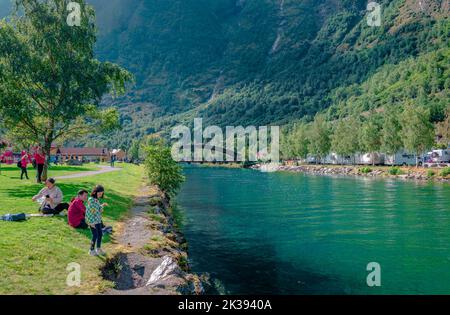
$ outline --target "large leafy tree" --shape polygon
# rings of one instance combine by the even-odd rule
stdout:
[[[332,150],[339,155],[344,156],[353,156],[360,151],[359,131],[361,126],[361,122],[359,116],[351,116],[347,118],[339,120],[336,125],[331,139]]]
[[[84,133],[106,131],[118,126],[118,112],[112,109],[100,110],[99,104],[103,96],[109,93],[113,95],[124,92],[128,81],[132,80],[131,74],[117,65],[97,60],[94,55],[94,46],[96,42],[95,11],[83,0],[78,0],[81,10],[80,26],[70,26],[68,22],[68,0],[15,0],[15,13],[7,20],[0,21],[0,113],[6,126],[15,137],[21,137],[41,145],[45,154],[49,156],[52,143],[58,140],[78,137]],[[47,176],[47,165],[44,170],[44,177]]]
[[[303,159],[306,159],[309,153],[309,149],[310,141],[308,137],[308,135],[307,128],[305,124],[301,124],[297,126],[296,127],[293,136],[294,137],[292,142],[293,144],[293,148],[294,156],[299,157]]]
[[[173,160],[170,147],[165,144],[161,141],[150,140],[149,143],[145,149],[146,153],[145,166],[150,184],[156,185],[169,197],[173,196],[181,186],[185,179],[182,173],[181,166]]]
[[[435,134],[433,125],[430,120],[430,110],[423,107],[412,104],[407,104],[402,113],[400,121],[401,121],[402,131],[401,133],[405,149],[412,153],[416,153],[416,166],[418,166],[419,162],[418,158],[429,149],[433,146]]]
[[[129,154],[133,160],[134,161],[139,161],[139,160],[141,156],[141,146],[142,144],[140,139],[134,139],[132,142],[132,143],[129,150]]]
[[[445,147],[449,147],[447,146],[450,145],[450,105],[448,105],[446,110],[445,119],[437,124],[437,134],[440,139],[440,143]]]
[[[381,150],[382,123],[379,115],[373,112],[372,112],[366,121],[363,123],[361,131],[361,144],[363,149],[371,154],[372,160],[372,164],[375,165],[375,153]]]
[[[401,135],[401,124],[399,120],[400,113],[395,107],[390,107],[385,110],[384,116],[384,120],[383,129],[381,133],[381,148],[385,153],[390,154],[395,154],[403,148],[403,143]]]
[[[316,157],[316,162],[323,159],[330,152],[331,146],[331,130],[328,123],[323,115],[316,115],[315,119],[311,126],[309,138],[310,142],[309,148],[311,153]]]
[[[282,136],[282,152],[283,158],[287,159],[294,158],[299,158],[306,159],[309,152],[309,142],[307,125],[301,123],[293,126],[292,130],[287,130]]]

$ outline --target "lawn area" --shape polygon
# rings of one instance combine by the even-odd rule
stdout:
[[[80,172],[95,171],[100,169],[98,164],[86,164],[82,166],[71,166],[59,165],[57,166],[52,164],[49,169],[49,177],[53,177],[69,175],[75,172]],[[21,170],[15,165],[11,165],[1,164],[1,172],[0,172],[3,177],[3,179],[7,178],[20,180]],[[28,169],[28,175],[31,181],[34,181],[36,177],[36,170],[29,166]],[[0,183],[2,183],[2,179],[0,176]]]
[[[95,294],[111,284],[101,279],[99,269],[105,258],[89,257],[88,252],[91,235],[89,231],[77,231],[68,226],[66,217],[56,217],[54,218],[32,218],[25,222],[16,223],[0,221],[0,294]],[[68,203],[80,188],[91,190],[95,184],[102,184],[107,192],[105,201],[110,205],[105,209],[104,218],[105,224],[115,226],[126,214],[143,181],[143,170],[136,165],[117,165],[124,168],[120,171],[108,173],[87,177],[56,181],[64,194],[64,201]],[[20,181],[20,171],[15,165],[9,166],[2,165],[2,173],[0,177],[0,215],[8,213],[37,213],[37,205],[30,200],[43,186],[34,182],[35,171],[30,169],[30,181]],[[81,265],[81,287],[68,287],[65,282],[69,273],[66,269],[68,264],[74,262]],[[98,167],[94,165],[80,167],[52,166],[49,175],[53,177],[94,170]],[[112,247],[110,239],[104,237],[105,251]]]

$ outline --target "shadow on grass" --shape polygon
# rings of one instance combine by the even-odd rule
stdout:
[[[53,165],[49,167],[49,173],[50,177],[52,171],[61,172],[79,172],[94,171],[98,170],[99,166],[99,165],[76,166],[68,166],[62,165],[53,166]],[[1,167],[1,173],[6,173],[17,172],[20,174],[21,170],[17,166],[13,165],[6,166],[6,168],[3,164]],[[31,166],[27,168],[28,172],[37,170]]]
[[[107,221],[117,221],[121,219],[123,215],[127,213],[132,204],[133,200],[131,196],[123,195],[116,191],[106,189],[105,198],[100,202],[106,202],[109,206],[105,207],[103,218]],[[45,186],[36,184],[34,185],[17,188],[4,189],[5,195],[10,197],[30,200],[35,195]],[[76,197],[79,190],[84,189],[90,191],[92,188],[92,182],[80,182],[82,183],[73,184],[61,183],[56,185],[62,190],[64,197],[63,202],[71,203],[72,198]],[[76,231],[90,239],[92,236],[90,229],[84,230],[75,229]],[[67,225],[67,217],[56,216],[48,219],[54,219],[62,221]],[[106,243],[111,241],[110,235],[104,235],[104,242]],[[37,214],[38,206],[36,203],[36,207],[31,211]]]
[[[86,237],[87,239],[91,240],[92,238],[92,233],[90,229],[91,228],[83,229],[78,229],[70,228],[74,231]],[[111,241],[111,235],[109,234],[103,234],[102,241],[102,243],[110,243]],[[55,219],[59,221],[61,221],[65,224],[69,224],[67,222],[67,217],[55,216],[57,217],[53,217],[50,219]]]

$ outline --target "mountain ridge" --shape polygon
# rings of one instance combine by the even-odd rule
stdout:
[[[379,28],[366,25],[368,0],[126,0],[89,0],[96,9],[99,32],[97,54],[100,59],[115,62],[130,70],[136,76],[136,84],[126,96],[118,99],[105,98],[105,105],[119,107],[123,129],[113,136],[99,136],[95,141],[106,145],[128,147],[132,139],[155,133],[168,137],[174,125],[182,123],[191,126],[195,117],[203,117],[205,124],[230,125],[252,125],[287,124],[297,120],[309,121],[316,113],[326,111],[331,119],[343,114],[357,110],[364,111],[372,108],[373,93],[366,87],[372,80],[378,84],[385,71],[392,71],[414,69],[414,63],[438,59],[431,54],[440,50],[445,61],[436,62],[436,67],[416,72],[434,82],[444,82],[433,85],[437,92],[421,86],[426,95],[422,98],[424,105],[436,107],[438,112],[450,98],[446,81],[449,43],[449,0],[378,0],[382,7],[382,24]],[[384,100],[373,103],[382,106],[401,105],[416,100],[413,94],[391,102],[398,90],[385,87]],[[401,80],[409,78],[400,75]]]

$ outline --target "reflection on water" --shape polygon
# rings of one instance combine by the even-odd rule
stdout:
[[[240,294],[321,294],[450,293],[450,185],[361,178],[312,176],[287,173],[261,173],[247,170],[189,167],[184,170],[188,179],[178,197],[178,205],[184,216],[184,232],[189,243],[190,258],[194,272],[208,272],[222,283],[227,293]],[[367,264],[374,261],[382,265],[382,288],[370,288],[366,286]]]

